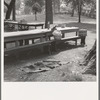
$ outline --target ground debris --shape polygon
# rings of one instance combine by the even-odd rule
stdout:
[[[50,61],[51,60],[47,61],[40,61],[36,62],[32,65],[28,65],[21,68],[20,67],[21,71],[23,71],[27,73],[31,73],[44,72],[58,67],[61,66],[61,65],[60,61],[52,61],[54,60]]]

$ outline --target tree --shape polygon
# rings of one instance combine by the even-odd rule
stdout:
[[[35,15],[35,20],[37,20],[37,13],[41,12],[42,10],[41,5],[40,7],[39,2],[38,4],[37,2],[33,4],[32,9],[32,10]]]
[[[16,10],[19,10],[21,2],[21,0],[16,0]]]
[[[44,0],[25,0],[25,5],[31,7],[32,7],[33,4],[37,2],[41,7],[44,6]]]
[[[74,16],[74,12],[77,7],[78,0],[65,0],[65,1],[68,5],[70,3],[72,5],[71,9],[72,7],[72,11],[71,16],[73,17]]]
[[[4,2],[4,3],[7,8],[6,16],[5,19],[10,19],[11,12],[13,11],[13,18],[15,21],[15,4],[16,0],[11,0],[9,4],[5,1]]]
[[[72,16],[74,16],[74,10],[77,9],[78,9],[78,22],[81,22],[81,16],[82,8],[86,2],[86,4],[88,4],[92,3],[90,4],[94,5],[94,8],[96,8],[96,0],[65,0],[67,4],[68,3],[72,3]]]
[[[82,65],[87,66],[87,68],[84,73],[87,73],[96,74],[96,40],[93,46],[86,54],[84,58],[84,60],[82,64]]]
[[[68,3],[72,3],[72,15],[71,15],[73,18],[74,14],[74,10],[77,9],[78,11],[78,20],[79,24],[81,21],[81,13],[83,2],[85,0],[64,0]]]
[[[60,0],[53,0],[52,3],[53,3],[53,7],[54,13],[56,13],[56,9],[57,9],[59,13],[60,11]]]
[[[74,11],[77,7],[77,1],[75,0],[73,0],[72,5],[72,12],[71,16],[73,17],[74,15]]]
[[[28,6],[25,6],[24,11],[25,14],[30,14],[32,8]]]
[[[81,18],[82,6],[82,0],[78,0],[77,4],[78,2],[78,22],[80,23],[81,22]]]
[[[52,0],[45,0],[45,16],[46,14],[45,21],[45,28],[49,27],[48,26],[48,22],[50,22],[50,24],[53,24],[53,17],[52,4]]]

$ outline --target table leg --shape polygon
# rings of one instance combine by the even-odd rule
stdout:
[[[19,46],[23,46],[23,40],[19,40]]]
[[[25,45],[28,45],[29,43],[29,39],[25,39]]]
[[[4,43],[4,48],[6,48],[6,43]]]
[[[27,26],[27,30],[29,30],[29,26]]]
[[[75,45],[77,46],[77,38],[75,41]],[[78,35],[76,30],[76,37]]]
[[[36,30],[36,25],[35,28]]]
[[[49,35],[49,40],[51,40],[50,36]]]
[[[77,46],[77,38],[75,41],[75,46]]]
[[[43,26],[42,24],[42,28],[43,30]]]
[[[34,44],[34,39],[32,39],[32,44]]]
[[[18,30],[22,29],[21,28],[20,24],[19,26],[18,24]]]
[[[85,42],[86,36],[82,36],[81,39],[81,45],[85,45]]]
[[[66,37],[65,36],[64,32],[63,34],[62,32],[62,38]]]
[[[76,37],[78,35],[76,30]]]
[[[15,47],[19,46],[18,45],[18,41],[15,41]]]
[[[51,54],[51,43],[48,47],[48,52],[50,56]]]

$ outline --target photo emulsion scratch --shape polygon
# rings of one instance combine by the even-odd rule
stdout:
[[[4,0],[4,19],[3,17],[4,23],[4,31],[3,35],[4,41],[4,81],[7,82],[86,82],[96,82],[97,78],[96,50],[97,46],[97,40],[96,35],[97,37],[96,24],[97,26],[96,19],[96,9],[97,5],[96,4],[96,0]]]

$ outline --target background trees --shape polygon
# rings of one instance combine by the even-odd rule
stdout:
[[[54,14],[57,12],[58,14],[60,11],[60,0],[52,0],[52,2]]]
[[[32,5],[36,3],[37,1],[38,4],[36,4],[37,5],[39,4],[41,7],[43,7],[45,4],[45,26],[46,28],[49,21],[51,25],[53,22],[53,17],[52,4],[52,0],[25,0],[25,4],[30,7],[32,7]],[[34,8],[36,9],[37,6],[36,7],[33,7]],[[39,7],[40,6],[38,6],[38,7]],[[33,9],[33,11],[34,11],[34,10]]]
[[[58,13],[62,10],[60,10],[62,2],[64,3],[64,1],[66,6],[67,6],[66,4],[71,4],[71,13],[72,11],[71,15],[72,17],[74,16],[74,12],[76,11],[78,15],[78,22],[81,22],[81,14],[83,14],[83,10],[85,11],[84,9],[85,7],[87,11],[87,8],[85,6],[85,5],[89,5],[90,9],[90,10],[87,15],[91,17],[92,16],[96,17],[95,16],[95,13],[94,12],[96,8],[96,0],[24,0],[25,6],[24,10],[24,14],[28,14],[31,13],[32,10],[33,12],[35,11],[33,10],[32,9],[33,4],[35,4],[37,2],[40,7],[38,5],[39,8],[41,7],[41,9],[44,9],[45,7],[45,10],[43,10],[45,12],[46,16],[45,15],[46,20],[45,20],[47,24],[47,20],[51,23],[53,23],[53,11],[54,13]],[[17,19],[15,17],[16,11],[15,13],[15,9],[18,10],[19,10],[21,2],[21,0],[4,0],[5,8],[6,15],[5,19],[10,19],[11,12],[13,15],[12,19],[13,17],[13,20]],[[40,10],[39,9],[37,11],[39,10],[40,13]],[[36,16],[36,13],[34,13],[35,14]],[[64,9],[66,10],[68,9]],[[64,11],[66,12],[68,11]]]
[[[44,0],[25,0],[25,5],[31,7],[32,7],[33,4],[37,2],[41,7],[44,5]]]
[[[35,20],[37,20],[37,13],[41,12],[42,10],[41,5],[40,7],[39,3],[35,2],[32,7],[32,10],[35,15]]]
[[[81,16],[83,8],[85,5],[86,3],[86,5],[90,4],[91,6],[90,10],[91,9],[90,13],[92,10],[92,13],[95,8],[96,10],[96,0],[66,0],[65,1],[67,4],[71,3],[72,7],[72,11],[71,15],[73,18],[74,14],[74,11],[77,10],[78,14],[78,22],[81,22]]]

